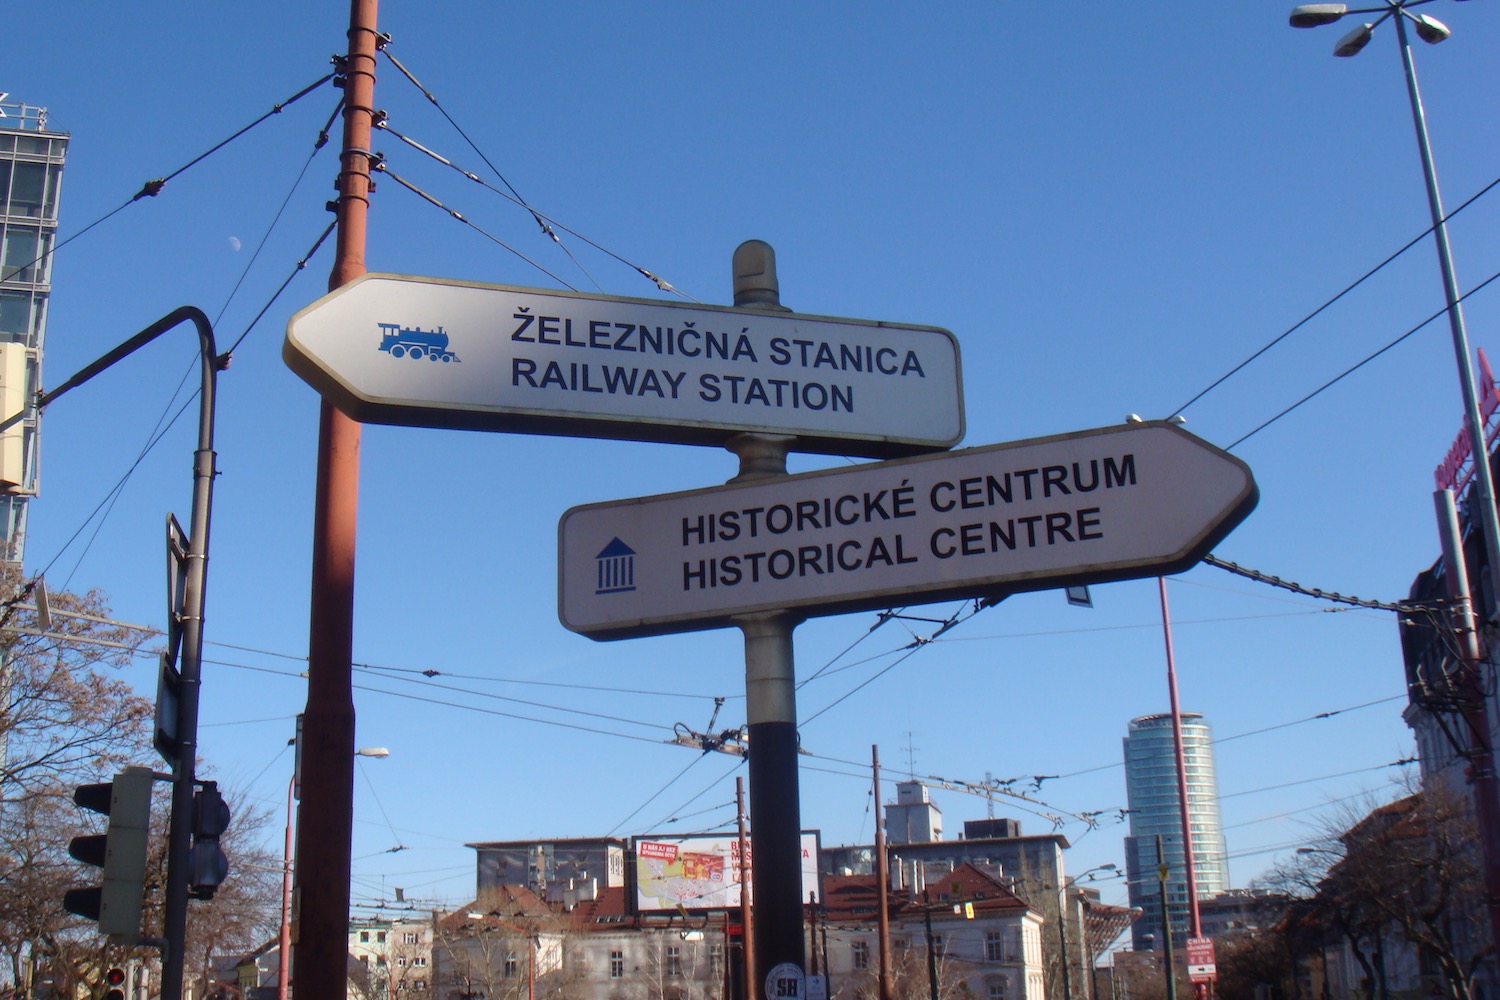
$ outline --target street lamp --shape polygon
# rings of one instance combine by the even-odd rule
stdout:
[[[290,955],[291,951],[290,926],[293,882],[294,821],[296,803],[300,780],[299,768],[295,767],[288,783],[287,810],[283,863],[283,879],[278,954],[277,1000],[288,1000],[290,980]],[[355,749],[355,756],[382,759],[389,756],[389,750],[383,746]],[[297,746],[297,738],[288,741],[288,745]],[[300,715],[298,721],[298,733],[302,732]]]
[[[1500,518],[1497,514],[1495,489],[1488,458],[1488,444],[1479,402],[1470,351],[1425,118],[1407,33],[1407,21],[1411,22],[1419,38],[1430,44],[1437,44],[1452,35],[1446,25],[1427,15],[1408,10],[1434,0],[1387,0],[1384,6],[1352,9],[1340,3],[1302,4],[1293,9],[1288,21],[1293,28],[1312,28],[1336,22],[1348,15],[1380,14],[1374,21],[1361,24],[1338,40],[1333,51],[1337,57],[1353,57],[1365,47],[1375,30],[1386,19],[1394,20],[1424,174],[1434,237],[1446,296],[1448,315],[1465,410],[1465,427],[1469,438],[1473,473],[1479,495],[1477,504],[1488,563],[1495,573],[1500,565]]]
[[[1068,890],[1082,880],[1094,881],[1097,873],[1117,871],[1116,863],[1107,863],[1087,870],[1065,880],[1061,887],[1058,928],[1061,951],[1061,968],[1065,1000],[1072,1000],[1072,994],[1066,926],[1068,915]],[[1087,926],[1083,930],[1085,953],[1090,955]],[[1092,963],[1091,956],[1088,962]]]
[[[1294,8],[1289,20],[1292,27],[1314,27],[1339,20],[1347,14],[1379,13],[1379,17],[1344,36],[1335,47],[1335,56],[1354,56],[1365,46],[1377,25],[1388,19],[1394,19],[1424,175],[1465,410],[1465,421],[1486,559],[1492,579],[1500,572],[1500,523],[1484,425],[1479,400],[1426,123],[1407,34],[1407,21],[1412,21],[1419,38],[1432,45],[1447,39],[1451,33],[1444,24],[1424,14],[1412,14],[1408,8],[1424,5],[1432,0],[1387,0],[1384,7],[1349,9],[1344,4],[1305,4]],[[1488,898],[1487,906],[1493,947],[1500,952],[1500,845],[1500,801],[1493,753],[1485,721],[1472,758],[1470,775],[1480,825],[1484,881]],[[1478,664],[1466,664],[1465,672],[1473,680]],[[1476,714],[1487,721],[1488,713],[1481,707]]]

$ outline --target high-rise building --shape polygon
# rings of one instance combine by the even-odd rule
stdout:
[[[19,569],[24,553],[27,505],[36,488],[37,424],[34,400],[40,377],[62,173],[69,135],[47,129],[46,109],[7,101],[0,93],[0,426],[0,457],[0,567]]]
[[[1162,947],[1163,904],[1158,865],[1166,864],[1166,909],[1174,934],[1174,946],[1185,943],[1188,927],[1188,896],[1171,715],[1161,714],[1132,719],[1123,744],[1131,834],[1124,839],[1130,905],[1142,909],[1142,915],[1132,926],[1133,947],[1139,950],[1149,946]],[[1197,896],[1201,900],[1228,889],[1226,854],[1220,821],[1211,729],[1199,713],[1181,713],[1189,817]],[[1157,856],[1158,836],[1162,845],[1162,859]]]

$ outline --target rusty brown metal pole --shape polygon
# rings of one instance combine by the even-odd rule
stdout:
[[[297,875],[299,910],[293,967],[293,993],[302,998],[343,997],[347,991],[347,934],[350,891],[355,718],[352,694],[353,601],[360,426],[324,400],[321,404],[313,540],[309,634],[309,676],[302,745],[303,820],[298,829]],[[328,285],[331,291],[364,274],[370,182],[370,146],[377,46],[377,0],[351,0],[348,55],[344,68],[344,127],[338,182],[336,258]]]
[[[1189,922],[1188,934],[1191,939],[1203,936],[1198,900],[1195,855],[1192,834],[1183,733],[1170,618],[1165,577],[1157,577],[1163,627],[1171,719],[1174,745],[1174,760],[1177,784]],[[1206,1000],[1208,986],[1207,982],[1195,982],[1191,985],[1195,1000]],[[1164,934],[1169,940],[1171,935],[1170,916],[1163,896]],[[1176,971],[1169,966],[1167,976],[1174,977]],[[1064,975],[1067,976],[1066,959],[1064,955]]]
[[[752,924],[753,914],[751,892],[752,885],[750,869],[749,846],[746,831],[744,777],[736,777],[736,795],[739,859],[740,899],[742,926],[741,950],[742,954],[743,984],[742,1000],[754,1000],[755,973],[753,955],[753,937]]]

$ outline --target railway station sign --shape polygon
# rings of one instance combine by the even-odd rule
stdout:
[[[346,413],[364,422],[715,445],[746,432],[793,436],[798,451],[888,458],[950,448],[961,440],[964,428],[959,352],[953,333],[937,328],[667,301],[603,296],[388,274],[366,274],[299,311],[289,322],[282,357],[295,372]]]
[[[559,617],[568,629],[602,640],[728,626],[737,616],[781,610],[811,616],[1095,583],[1181,572],[1196,563],[1253,510],[1259,494],[1250,470],[1242,461],[1167,422],[1138,422],[1082,432],[665,495],[575,507],[564,514],[559,525]]]

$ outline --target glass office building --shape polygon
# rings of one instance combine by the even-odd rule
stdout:
[[[62,173],[69,136],[48,129],[45,109],[9,101],[0,93],[0,422],[10,422],[0,433],[0,565],[19,570],[24,552],[27,504],[36,487],[37,427],[34,399],[40,376]]]
[[[1130,825],[1125,847],[1130,906],[1142,908],[1142,915],[1132,926],[1133,948],[1162,947],[1163,904],[1158,865],[1166,863],[1166,910],[1172,925],[1174,946],[1185,944],[1189,922],[1187,887],[1171,715],[1161,714],[1133,719],[1123,743]],[[1197,713],[1181,714],[1188,801],[1197,895],[1200,900],[1225,891],[1229,887],[1225,845],[1221,828],[1210,725]],[[1158,835],[1161,841],[1163,858],[1157,856]]]

